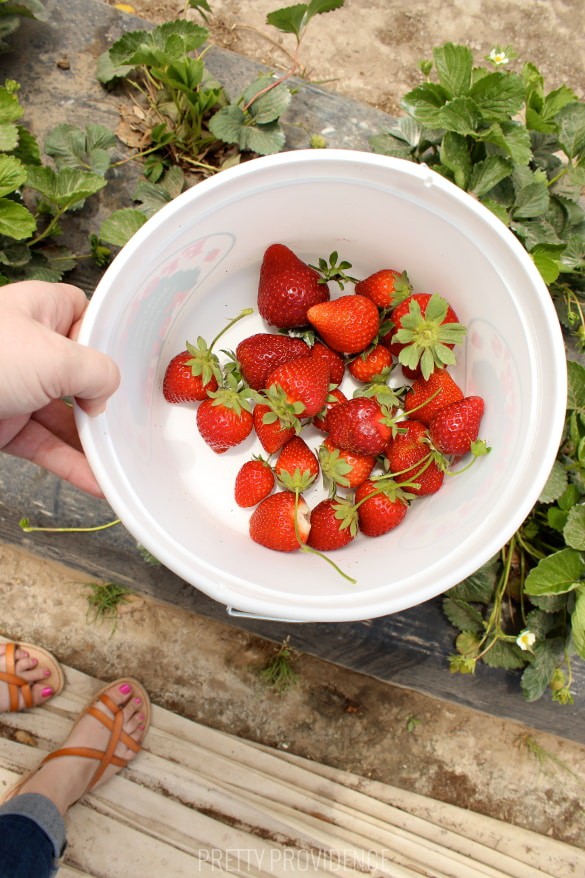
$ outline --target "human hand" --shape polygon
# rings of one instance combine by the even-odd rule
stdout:
[[[99,497],[103,495],[82,451],[71,407],[63,401],[63,397],[74,397],[81,408],[91,417],[104,411],[107,400],[116,389],[120,379],[118,368],[105,354],[79,344],[75,340],[87,300],[83,291],[70,284],[25,281],[0,287],[0,449],[12,455],[32,461],[89,493]]]

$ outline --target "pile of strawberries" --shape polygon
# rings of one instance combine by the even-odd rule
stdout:
[[[335,253],[313,265],[306,264],[287,246],[277,242],[266,249],[259,275],[257,308],[268,329],[244,338],[222,364],[213,348],[225,329],[209,344],[201,338],[171,359],[164,376],[163,393],[169,403],[197,403],[196,425],[204,441],[219,455],[255,434],[262,453],[249,457],[238,472],[233,490],[238,506],[251,509],[250,538],[265,547],[286,552],[302,549],[325,552],[344,547],[360,533],[375,538],[400,525],[414,499],[440,490],[455,461],[467,454],[472,461],[490,450],[478,437],[485,404],[481,396],[466,396],[448,371],[456,363],[455,349],[467,333],[450,304],[439,295],[413,292],[406,272],[384,268],[359,281],[346,273],[352,267]],[[321,479],[328,494],[310,509],[304,494]],[[390,378],[397,369],[402,384],[391,387]],[[330,283],[337,283],[341,294],[331,299]],[[354,292],[344,293],[347,283],[354,284]],[[249,308],[227,325],[252,312]],[[350,396],[346,376],[353,378]]]

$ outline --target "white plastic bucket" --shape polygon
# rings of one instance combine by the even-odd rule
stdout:
[[[558,449],[566,406],[566,358],[561,330],[547,289],[525,249],[496,217],[474,199],[426,167],[396,159],[345,150],[288,152],[247,162],[196,185],[154,215],[113,260],[93,296],[81,329],[80,341],[109,353],[121,368],[122,382],[104,414],[93,420],[76,411],[83,447],[108,501],[133,536],[171,570],[215,600],[248,613],[297,621],[344,621],[371,618],[400,611],[434,597],[475,571],[504,545],[530,512],[547,478]],[[194,407],[168,405],[161,394],[162,377],[168,360],[200,335],[209,340],[244,307],[255,306],[259,266],[266,247],[283,242],[308,263],[335,250],[352,264],[351,274],[361,278],[385,266],[407,271],[416,291],[440,293],[450,301],[469,334],[453,374],[467,394],[483,395],[486,405],[481,434],[494,450],[461,477],[451,478],[436,495],[416,500],[399,528],[375,540],[362,535],[331,557],[358,582],[352,586],[321,559],[304,553],[275,553],[252,542],[248,534],[249,511],[238,508],[232,495],[235,476],[243,461],[261,450],[253,436],[227,454],[215,455],[197,434]],[[221,350],[234,349],[241,338],[268,328],[256,314],[237,323],[221,340]],[[316,488],[305,496],[311,507],[321,496]]]

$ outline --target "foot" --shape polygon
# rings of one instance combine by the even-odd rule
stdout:
[[[19,647],[15,653],[15,673],[27,681],[31,686],[31,690],[34,706],[38,706],[48,701],[54,695],[54,689],[45,682],[51,675],[51,670],[36,658],[32,658],[26,650]],[[10,709],[8,684],[0,679],[0,713],[7,713]],[[0,644],[0,671],[7,671],[5,656],[6,645]],[[18,693],[18,710],[24,710],[26,706],[21,692]]]
[[[51,799],[63,816],[69,807],[81,798],[87,790],[95,773],[98,763],[95,759],[85,757],[64,755],[57,757],[42,765],[18,790],[18,795],[25,793],[39,793]],[[139,745],[146,731],[146,712],[149,706],[129,682],[119,681],[104,692],[115,704],[122,708],[123,731]],[[110,731],[91,714],[83,713],[60,749],[71,748],[86,748],[103,752],[107,750],[110,738]],[[126,762],[132,760],[137,753],[120,740],[113,754]],[[99,787],[122,769],[118,766],[110,764],[93,788]],[[93,707],[111,718],[114,714],[100,701],[95,701]]]

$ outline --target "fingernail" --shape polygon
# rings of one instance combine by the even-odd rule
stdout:
[[[44,669],[43,674],[46,677],[50,677],[51,675],[51,671],[48,669]]]
[[[42,697],[47,698],[54,694],[54,689],[51,687],[46,687],[42,689],[41,693]]]
[[[145,718],[143,714],[138,714],[137,718],[141,724],[145,719]]]
[[[29,657],[29,653],[27,651],[21,650],[22,656],[23,657]]]
[[[119,691],[123,694],[128,694],[132,691],[132,687],[127,683],[124,683],[119,686]]]
[[[134,703],[138,705],[138,703],[139,705],[142,701],[140,697],[135,697],[134,699]]]

